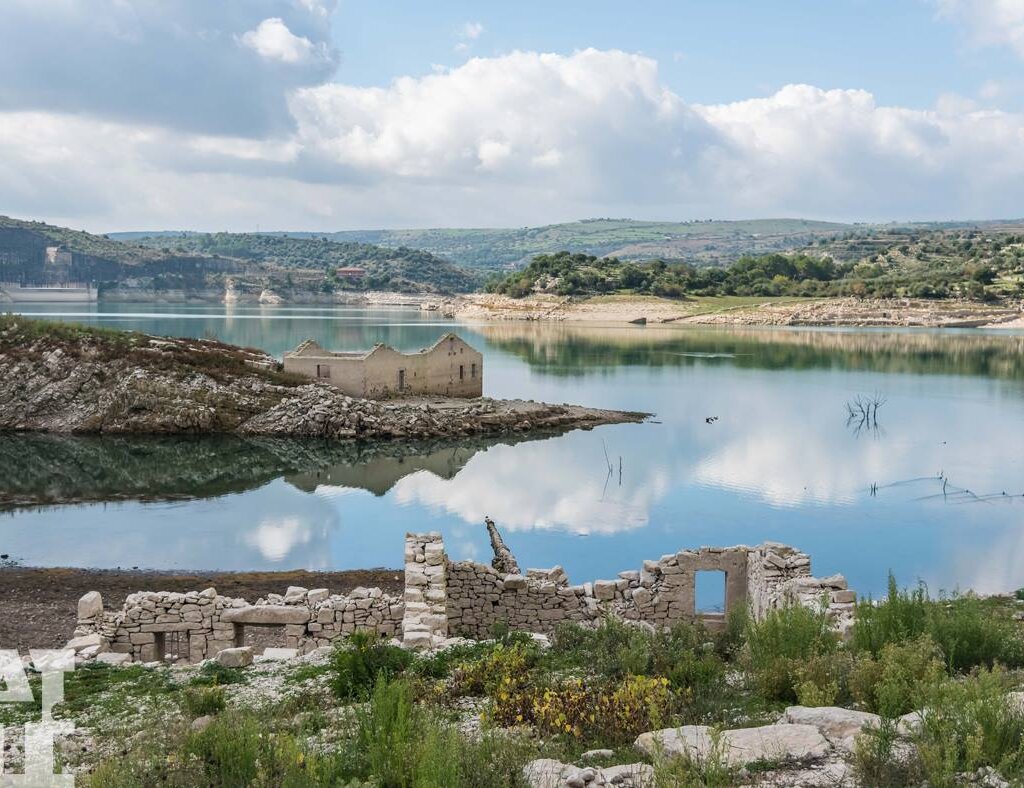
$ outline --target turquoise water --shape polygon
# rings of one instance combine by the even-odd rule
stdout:
[[[260,569],[398,566],[406,530],[440,530],[453,557],[490,560],[482,518],[493,516],[524,565],[563,565],[575,580],[606,576],[682,547],[784,541],[811,552],[815,573],[843,572],[860,591],[880,592],[890,568],[903,583],[924,579],[934,590],[967,587],[993,592],[1024,586],[1024,335],[1009,332],[947,331],[720,330],[528,324],[458,325],[415,310],[100,305],[92,310],[26,305],[24,313],[172,335],[210,336],[280,354],[309,336],[334,349],[358,349],[382,340],[406,350],[424,347],[453,326],[485,355],[485,394],[655,412],[655,423],[615,426],[519,443],[445,444],[349,455],[326,446],[268,446],[223,439],[177,442],[0,438],[0,461],[11,489],[92,502],[17,509],[0,515],[0,550],[29,564],[110,567]],[[875,424],[848,423],[847,403],[859,396],[882,397]]]

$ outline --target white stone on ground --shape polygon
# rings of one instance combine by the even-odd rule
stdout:
[[[627,764],[600,769],[592,767],[579,767],[552,759],[538,759],[527,764],[523,770],[524,779],[531,788],[596,788],[600,786],[617,786],[617,788],[654,788],[654,772],[651,766],[643,763]]]
[[[121,666],[131,664],[132,659],[130,654],[124,653],[105,652],[99,654],[95,657],[95,661],[113,666]]]
[[[299,653],[298,649],[291,648],[267,647],[260,656],[262,660],[271,661],[284,661],[293,659],[297,657]]]
[[[837,707],[817,707],[791,706],[786,709],[781,722],[793,724],[813,725],[834,746],[849,752],[854,752],[857,736],[865,727],[876,728],[881,724],[881,718],[876,714]]]
[[[826,757],[831,749],[829,743],[815,726],[781,724],[723,731],[720,736],[720,758],[725,765],[737,767],[759,761],[811,760]],[[637,738],[635,745],[648,756],[683,756],[702,762],[712,756],[713,748],[711,729],[706,726],[689,725],[644,733]]]
[[[224,649],[218,652],[215,659],[224,667],[238,668],[248,666],[253,664],[253,649],[247,646]]]

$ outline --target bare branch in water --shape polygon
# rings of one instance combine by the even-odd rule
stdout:
[[[852,400],[846,401],[845,406],[847,413],[847,426],[853,430],[855,436],[859,436],[863,431],[870,431],[877,436],[880,430],[877,417],[879,408],[886,403],[887,399],[878,391],[871,395],[858,395]]]

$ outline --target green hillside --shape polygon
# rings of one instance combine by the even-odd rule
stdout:
[[[526,267],[488,285],[491,291],[519,298],[535,293],[582,296],[615,293],[630,293],[668,297],[703,296],[827,296],[850,295],[867,297],[960,298],[994,301],[1024,297],[1024,223],[1001,223],[984,228],[928,230],[910,228],[888,231],[882,237],[853,233],[831,240],[824,240],[799,252],[746,255],[725,267],[696,266],[688,263],[669,264],[663,261],[631,261],[564,252],[536,256]]]
[[[565,250],[601,256],[609,255],[639,260],[660,258],[683,259],[699,264],[718,265],[730,262],[743,254],[792,249],[851,230],[853,225],[797,219],[772,219],[741,221],[650,222],[627,219],[591,219],[576,222],[529,228],[499,229],[446,229],[347,231],[328,234],[329,239],[370,243],[388,247],[410,246],[428,251],[468,267],[489,270],[524,265],[532,256]]]
[[[103,291],[120,290],[222,290],[230,279],[238,293],[256,293],[269,288],[283,295],[326,294],[339,291],[384,290],[402,292],[456,293],[478,288],[478,277],[426,251],[404,248],[393,249],[353,242],[335,242],[320,238],[296,238],[250,234],[204,234],[188,233],[124,240],[36,222],[0,217],[0,281],[34,284],[55,284],[69,281],[94,283]],[[53,245],[72,253],[70,262],[55,266],[45,261],[45,250]],[[362,277],[338,277],[336,268],[357,267],[366,271]]]
[[[147,248],[160,250],[164,253],[233,258],[257,263],[276,273],[325,271],[325,282],[332,287],[347,289],[385,289],[402,291],[465,292],[475,289],[481,284],[476,276],[428,252],[408,247],[388,248],[365,243],[332,241],[325,237],[256,234],[252,233],[184,233],[176,235],[166,234],[138,237],[132,242]],[[333,271],[340,267],[358,267],[366,270],[366,276],[357,284],[335,277]]]

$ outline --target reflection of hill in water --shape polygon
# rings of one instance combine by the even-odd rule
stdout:
[[[532,367],[548,374],[568,376],[603,372],[616,365],[649,367],[721,364],[741,368],[790,370],[828,369],[915,374],[956,374],[1014,380],[1024,380],[1024,336],[1017,334],[995,334],[909,331],[845,331],[796,329],[655,327],[640,328],[510,322],[478,328],[491,345],[518,356]]]
[[[475,453],[496,444],[517,441],[500,439],[369,444],[227,437],[79,437],[33,434],[0,434],[0,508],[125,500],[160,501],[210,498],[257,488],[283,476],[301,490],[313,490],[319,483],[363,488],[381,496],[401,477],[419,470],[428,470],[444,478],[452,478]]]

